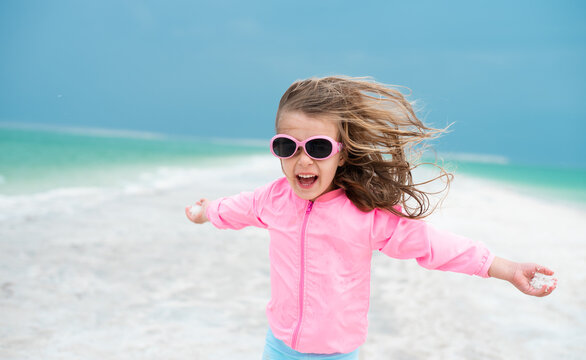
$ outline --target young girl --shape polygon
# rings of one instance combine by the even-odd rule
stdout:
[[[406,157],[406,149],[442,132],[426,126],[417,118],[410,104],[398,90],[364,79],[343,77],[324,77],[294,82],[282,96],[276,116],[276,135],[271,141],[271,151],[279,159],[285,177],[250,192],[211,201],[202,198],[198,203],[200,209],[185,208],[188,219],[199,224],[209,221],[216,227],[235,229],[252,226],[268,229],[271,238],[269,250],[270,258],[271,299],[266,310],[269,326],[263,358],[278,359],[284,358],[357,359],[359,346],[366,340],[371,258],[375,249],[393,258],[414,259],[423,267],[507,280],[527,295],[544,296],[555,290],[555,284],[536,289],[530,283],[536,272],[551,276],[554,272],[537,264],[512,262],[495,256],[481,243],[437,229],[420,219],[431,213],[428,194],[413,183],[410,164]],[[450,175],[445,172],[434,180],[444,176],[449,183]]]

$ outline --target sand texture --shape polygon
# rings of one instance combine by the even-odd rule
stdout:
[[[198,226],[187,221],[182,210],[203,196],[213,198],[255,188],[282,175],[273,158],[246,158],[239,166],[195,170],[183,184],[104,196],[88,195],[35,203],[11,203],[18,215],[3,214],[0,230],[0,359],[260,359],[267,327],[264,310],[269,297],[268,233],[251,227],[240,231],[217,230],[209,224]],[[457,176],[447,201],[428,221],[457,233],[485,242],[497,255],[514,260],[538,262],[555,270],[559,288],[548,298],[534,298],[521,294],[511,285],[499,280],[426,270],[411,260],[394,260],[376,252],[373,257],[369,336],[361,351],[361,359],[581,359],[586,353],[586,227],[586,209],[533,196],[483,180]]]

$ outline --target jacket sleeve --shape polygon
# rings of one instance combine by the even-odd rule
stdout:
[[[416,259],[419,265],[428,269],[433,269],[463,273],[483,277],[488,277],[488,270],[495,257],[483,243],[439,229],[424,221],[405,218],[377,209],[373,221],[372,234],[374,238],[372,246],[390,257],[398,259]]]
[[[211,201],[206,210],[206,216],[214,226],[220,229],[241,229],[248,226],[253,226],[263,228],[268,227],[261,219],[260,213],[264,202],[269,195],[271,189],[270,184],[257,189],[253,192],[243,192],[233,196],[221,198]]]

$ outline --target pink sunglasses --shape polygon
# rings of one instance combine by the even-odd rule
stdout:
[[[273,155],[281,159],[288,159],[295,155],[299,147],[302,147],[307,155],[311,158],[317,160],[324,160],[330,158],[341,150],[344,144],[338,142],[327,136],[313,136],[303,141],[299,141],[289,135],[281,134],[276,134],[271,140],[271,151]]]

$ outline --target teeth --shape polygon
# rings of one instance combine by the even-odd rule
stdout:
[[[300,175],[302,174],[298,175],[300,178],[312,178],[316,176],[314,175]]]

